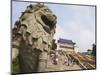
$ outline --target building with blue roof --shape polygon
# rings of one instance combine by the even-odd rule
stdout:
[[[61,50],[67,52],[74,52],[75,45],[76,43],[71,40],[67,39],[60,38],[57,42],[57,50]]]

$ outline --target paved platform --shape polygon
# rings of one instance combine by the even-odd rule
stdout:
[[[70,70],[80,70],[82,68],[80,66],[76,64],[73,65],[70,63],[69,67],[66,63],[65,65],[63,64],[66,57],[64,56],[59,56],[59,60],[57,65],[52,64],[52,63],[49,56],[48,57],[47,66],[45,67],[47,67],[45,71],[62,71],[67,70],[65,71]]]

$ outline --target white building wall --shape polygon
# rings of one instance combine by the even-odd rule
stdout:
[[[79,52],[79,47],[77,46],[76,45],[74,49],[75,53]]]
[[[62,48],[59,46],[63,45],[61,46],[72,47],[73,48],[74,46],[73,45],[63,44],[58,43],[57,46],[57,50],[69,51],[73,52],[74,50],[74,49],[66,48]]]
[[[63,44],[57,43],[60,45],[70,47],[74,47],[74,45],[67,44]]]

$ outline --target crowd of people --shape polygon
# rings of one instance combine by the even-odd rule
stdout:
[[[55,65],[59,65],[59,62],[62,62],[62,65],[68,66],[72,66],[76,64],[76,60],[71,57],[70,55],[65,53],[61,51],[55,51],[54,53],[50,53],[50,57],[51,63]]]

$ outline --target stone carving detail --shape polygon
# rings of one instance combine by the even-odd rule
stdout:
[[[31,5],[27,6],[26,10],[23,12],[22,12],[21,16],[18,21],[17,20],[12,31],[12,54],[13,54],[12,58],[13,60],[18,56],[20,67],[20,71],[21,73],[34,72],[41,72],[45,71],[47,58],[47,53],[52,49],[52,45],[53,37],[55,32],[56,24],[56,20],[57,18],[49,8],[42,3],[39,3],[35,5],[29,4]]]

